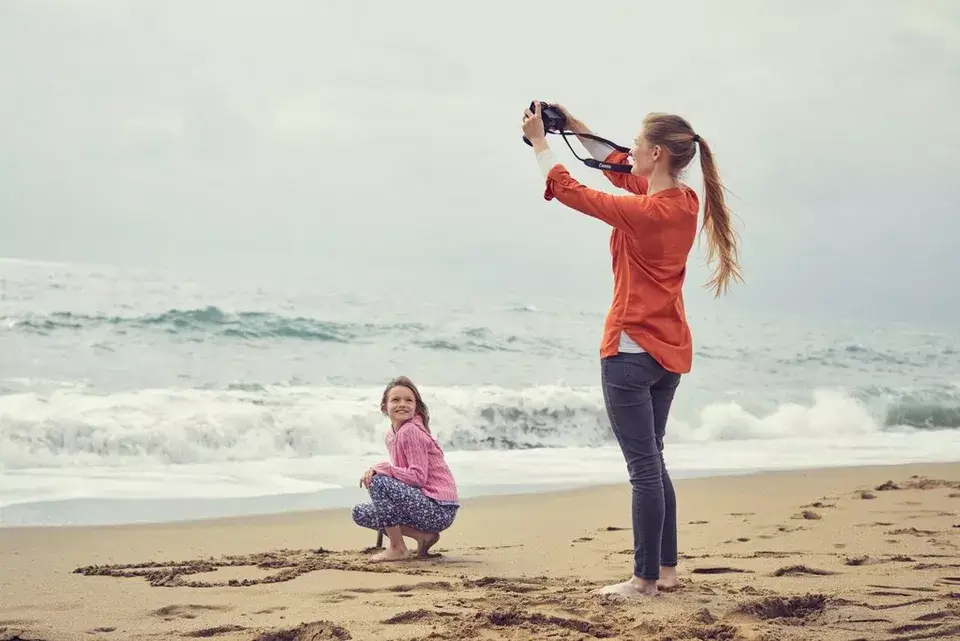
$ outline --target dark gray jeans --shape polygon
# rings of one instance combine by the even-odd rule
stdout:
[[[634,543],[634,576],[650,580],[658,579],[660,566],[675,567],[677,563],[677,520],[675,492],[663,459],[663,440],[669,410],[681,375],[665,370],[650,354],[621,353],[601,360],[602,386],[608,417],[625,459],[632,487],[632,524]]]

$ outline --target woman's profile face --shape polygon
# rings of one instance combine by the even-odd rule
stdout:
[[[651,145],[642,131],[634,141],[634,145],[629,152],[633,167],[631,173],[638,176],[649,176],[652,172],[656,161],[660,156],[660,146]]]

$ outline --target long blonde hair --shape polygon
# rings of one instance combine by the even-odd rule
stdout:
[[[683,118],[674,114],[652,113],[643,118],[644,136],[650,144],[663,146],[668,152],[671,173],[676,178],[692,160],[699,146],[701,167],[704,183],[704,215],[700,231],[707,234],[707,261],[710,265],[719,259],[712,276],[705,286],[713,290],[716,298],[727,290],[732,279],[743,283],[739,262],[739,237],[731,222],[731,213],[725,202],[723,185],[710,147],[704,139],[695,133],[691,125]]]

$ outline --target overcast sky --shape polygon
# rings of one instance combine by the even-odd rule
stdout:
[[[701,286],[707,278],[702,251],[691,257],[688,293],[692,307],[707,311],[733,306],[919,318],[956,318],[960,273],[960,2],[926,0],[671,2],[553,0],[549,2],[340,1],[0,0],[0,256],[154,266],[201,274],[225,271],[287,279],[293,273],[316,287],[357,287],[495,294],[534,301],[540,291],[606,303],[610,290],[607,226],[542,198],[542,182],[531,151],[520,140],[521,110],[534,98],[560,101],[603,135],[628,145],[647,111],[682,113],[715,149],[742,235],[745,284],[717,309]],[[550,141],[577,176],[594,186],[608,187],[557,139]],[[700,173],[693,169],[687,179],[701,191]]]

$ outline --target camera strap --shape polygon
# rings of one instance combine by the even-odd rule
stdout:
[[[569,135],[580,136],[605,144],[617,151],[624,153],[629,152],[629,148],[624,147],[606,139],[592,134],[584,133],[580,134],[564,131],[558,131],[575,157],[589,167],[597,169],[622,173],[631,173],[633,167],[628,164],[609,163],[593,158],[580,158],[576,153],[567,138]]]
[[[569,131],[550,131],[546,133],[556,133],[562,136],[565,142],[575,157],[589,167],[602,170],[623,173],[631,173],[633,167],[628,164],[610,163],[592,158],[580,158],[568,140],[568,136],[578,136],[590,139],[606,145],[617,151],[624,153],[629,152],[629,148],[624,147],[602,137],[586,133],[577,134]],[[524,136],[524,142],[529,145],[531,144]]]

